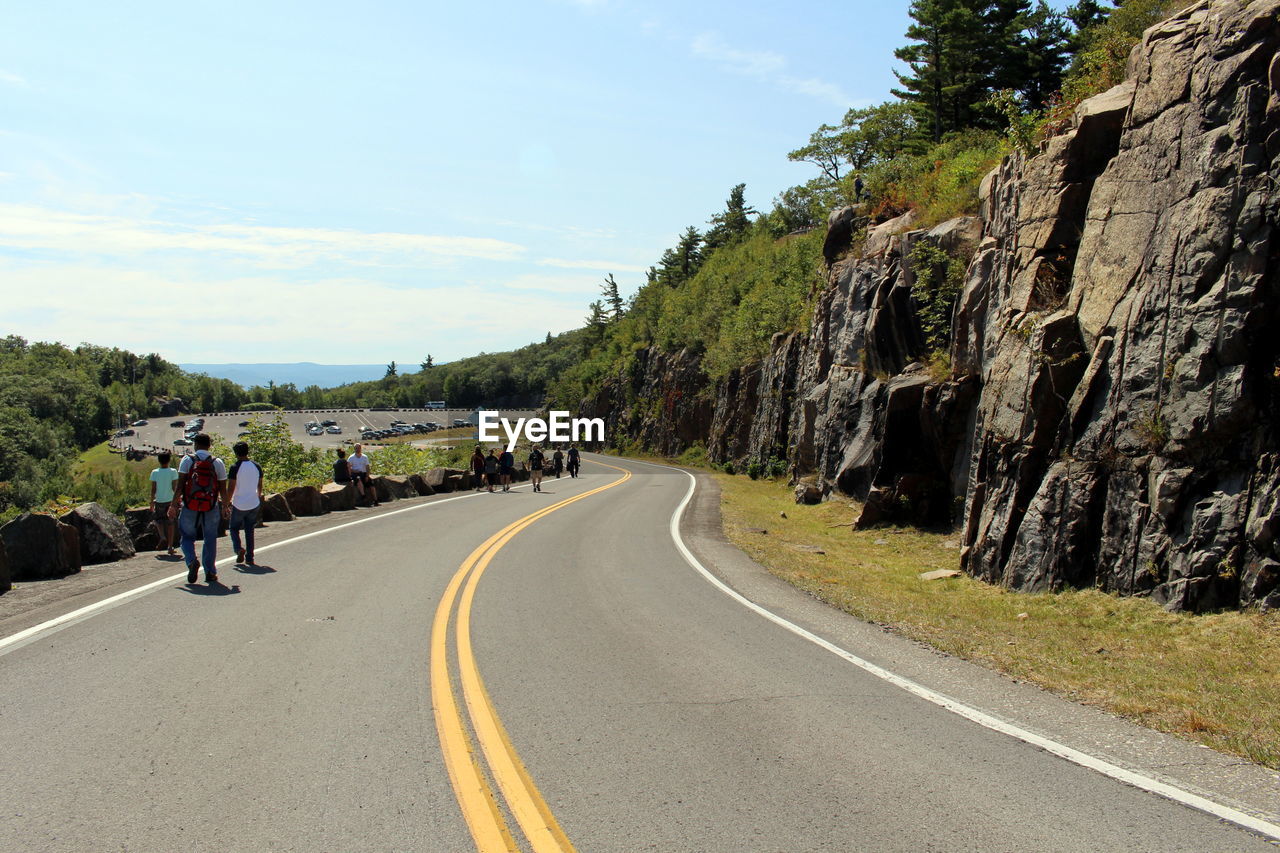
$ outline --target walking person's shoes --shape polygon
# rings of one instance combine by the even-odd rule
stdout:
[[[246,553],[245,549],[237,549],[237,563],[242,564],[246,563]]]
[[[209,585],[217,585],[219,582],[218,576],[216,572],[206,570],[205,575],[206,583]]]
[[[195,584],[197,580],[197,573],[200,566],[198,560],[188,564],[187,584]]]
[[[246,552],[242,560],[246,564],[250,566],[256,566],[254,555],[250,552]]]

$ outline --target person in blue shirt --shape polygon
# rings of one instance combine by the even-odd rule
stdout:
[[[500,481],[503,493],[509,491],[515,466],[515,461],[514,454],[508,449],[504,449],[499,456],[499,465]]]

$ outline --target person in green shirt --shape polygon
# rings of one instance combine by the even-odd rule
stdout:
[[[150,506],[154,523],[167,554],[172,557],[175,553],[174,546],[176,538],[176,523],[169,515],[169,508],[175,496],[174,485],[178,478],[178,472],[170,467],[171,457],[170,452],[160,452],[157,457],[159,466],[150,473],[150,487],[151,495]]]

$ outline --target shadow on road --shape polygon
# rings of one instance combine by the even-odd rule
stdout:
[[[204,596],[223,596],[235,594],[239,594],[241,591],[238,585],[227,586],[218,581],[218,583],[202,585],[196,584],[187,584],[178,588],[190,594]]]
[[[263,575],[277,572],[274,568],[270,566],[259,564],[254,565],[238,564],[233,567],[235,571],[244,574],[259,575]]]

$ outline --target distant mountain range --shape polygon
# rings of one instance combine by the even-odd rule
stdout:
[[[312,384],[327,388],[353,382],[380,379],[385,375],[387,365],[333,365],[302,362],[298,363],[281,363],[179,364],[180,369],[193,373],[203,373],[212,377],[228,379],[245,387],[256,385],[266,387],[270,381],[280,385],[292,383],[300,390]]]

